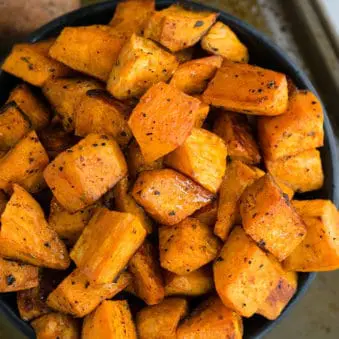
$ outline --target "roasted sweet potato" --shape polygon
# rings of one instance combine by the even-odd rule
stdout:
[[[291,155],[294,155],[307,150],[323,146],[324,139],[323,120],[323,112],[321,104],[316,96],[309,91],[297,91],[291,95],[286,113],[279,117],[261,117],[258,121],[258,134],[260,143],[265,159],[270,160],[274,160]]]
[[[218,191],[225,173],[226,167],[227,148],[224,142],[221,138],[207,130],[203,129],[193,128],[193,129],[190,135],[182,145],[165,157],[165,164],[173,168],[190,177],[202,186],[213,193]]]
[[[75,108],[74,112],[75,120],[75,134],[79,136],[85,136],[91,133],[105,134],[114,137],[117,142],[122,146],[126,146],[131,139],[132,135],[127,123],[128,118],[131,110],[130,107],[114,99],[110,94],[103,90],[89,90],[82,97],[79,103]]]
[[[251,317],[265,301],[269,295],[272,286],[276,284],[279,278],[279,274],[267,256],[244,231],[239,225],[230,234],[224,246],[214,264],[214,280],[217,291],[224,305],[236,311],[245,317]]]
[[[107,85],[107,90],[115,97],[122,100],[134,97],[139,97],[145,93],[152,85],[162,81],[166,82],[172,75],[175,70],[178,66],[178,62],[175,56],[163,49],[151,40],[133,34],[127,43],[123,47],[120,52],[117,61],[113,66]]]
[[[105,208],[99,208],[90,221],[72,250],[70,255],[74,262],[89,279],[97,284],[108,283],[112,282],[124,268],[130,259],[140,246],[144,240],[146,233],[138,218],[131,214],[111,211]]]
[[[334,204],[328,200],[312,200],[298,201],[294,200],[293,205],[304,221],[306,225],[307,235],[301,243],[284,262],[284,267],[288,270],[303,272],[326,271],[338,269],[339,265],[339,215]]]
[[[48,296],[47,305],[51,308],[60,312],[70,314],[76,317],[83,317],[93,311],[103,300],[112,298],[126,287],[132,281],[132,277],[129,273],[124,272],[113,282],[102,284],[96,284],[90,281],[84,273],[82,273],[80,269],[75,269],[70,275],[66,277],[56,289]]]
[[[180,275],[184,275],[196,270],[213,260],[217,255],[221,247],[219,240],[213,233],[210,227],[193,218],[187,218],[174,226],[163,226],[159,228],[159,242],[160,262],[161,266],[169,271]]]
[[[200,101],[183,93],[173,86],[160,82],[150,88],[142,98],[133,111],[128,123],[140,147],[146,162],[151,162],[169,153],[182,144],[189,135],[194,125],[197,111],[200,105]]]
[[[1,217],[1,216],[6,207],[8,200],[8,199],[5,193],[1,190],[0,191],[0,219]]]
[[[197,111],[196,110],[196,115],[195,120],[194,127],[199,128],[201,128],[203,125],[207,117],[210,110],[210,106],[207,104],[201,101],[200,101],[200,105]],[[201,97],[199,96],[194,96],[197,98],[200,100],[201,100]]]
[[[237,339],[241,339],[243,334],[243,325],[241,316],[237,313],[223,305],[223,304],[219,297],[212,296],[197,307],[193,312],[177,329],[177,339],[186,339],[190,338],[201,339],[228,338]]]
[[[137,329],[140,339],[163,339],[176,338],[176,331],[179,321],[186,315],[188,306],[186,300],[181,298],[167,298],[161,304],[146,307],[137,313],[136,322]]]
[[[249,57],[247,48],[238,38],[235,33],[231,30],[229,26],[219,21],[212,26],[206,35],[202,38],[201,43],[202,48],[209,52],[209,53],[214,54],[235,62],[248,62]]]
[[[146,26],[144,33],[145,37],[149,38],[158,42],[173,52],[175,52],[192,46],[197,43],[213,24],[219,14],[205,11],[190,11],[178,5],[171,5],[171,6],[155,13],[153,15],[149,20]]]
[[[199,210],[194,213],[193,217],[197,219],[201,222],[213,228],[215,224],[217,219],[218,207],[218,202],[219,201],[215,200],[209,204],[203,207]]]
[[[24,43],[14,45],[13,49],[2,65],[3,70],[33,85],[41,87],[48,79],[69,75],[71,70],[57,61],[50,58],[48,54],[49,48],[54,42],[54,40],[49,40],[32,44]]]
[[[20,260],[38,266],[43,266],[58,269],[65,269],[69,266],[70,262],[66,248],[62,241],[61,242],[54,230],[50,228],[45,219],[43,211],[38,203],[34,200],[32,196],[19,186],[15,184],[13,186],[14,191],[1,217],[0,246],[0,256]]]
[[[194,49],[193,47],[189,47],[189,48],[184,49],[173,53],[176,57],[178,61],[180,64],[186,62],[190,60],[192,60],[193,55],[194,51]]]
[[[39,282],[38,275],[39,272],[37,267],[4,259],[0,258],[0,292],[10,292],[28,289],[32,288],[37,286]]]
[[[92,313],[85,318],[82,333],[82,339],[88,339],[106,338],[109,339],[137,339],[137,334],[127,300],[120,300],[118,301],[105,301]]]
[[[181,221],[192,214],[200,208],[210,203],[214,197],[213,194],[203,188],[185,176],[171,169],[163,169],[159,170],[145,171],[140,174],[132,190],[132,194],[137,203],[144,207],[147,212],[157,221],[163,224],[169,225],[173,225]]]
[[[70,316],[59,313],[51,313],[44,315],[30,323],[35,331],[37,339],[48,339],[52,338],[73,339],[80,339],[80,325],[78,321]]]
[[[218,115],[214,123],[213,132],[222,138],[225,142],[227,146],[228,154],[231,160],[239,160],[248,164],[259,164],[261,159],[260,155],[259,148],[254,138],[246,117],[246,116],[239,114],[228,112],[218,112]]]
[[[133,285],[136,295],[143,300],[149,305],[159,304],[163,300],[165,293],[163,280],[158,259],[158,253],[150,242],[146,241],[143,244],[133,256],[130,260],[128,265],[128,269],[133,275]]]
[[[44,84],[42,90],[44,94],[49,101],[60,118],[63,126],[66,131],[74,131],[75,110],[85,93],[89,90],[102,88],[102,85],[98,82],[94,80],[85,78],[59,78],[57,79],[52,79]]]
[[[240,63],[234,63],[230,61],[224,60],[222,67],[219,68],[215,76],[208,86],[202,97],[204,102],[216,106],[220,106],[227,110],[246,114],[271,116],[280,115],[286,111],[288,103],[288,93],[286,76],[281,73],[251,65]]]
[[[106,82],[113,66],[126,39],[117,31],[108,26],[102,25],[92,25],[94,26],[72,27],[65,27],[49,50],[49,54],[53,58],[75,70],[92,76]]]
[[[176,87],[183,92],[190,95],[195,94],[199,94],[205,90],[208,82],[215,74],[218,68],[220,68],[222,63],[222,57],[218,56],[211,56],[199,59],[195,59],[181,64],[175,72],[170,82],[170,84]]]
[[[184,275],[178,275],[174,273],[167,271],[164,272],[165,286],[165,295],[168,296],[174,295],[195,296],[203,295],[212,291],[214,287],[213,275],[212,270],[210,266],[205,266],[192,272]]]
[[[284,195],[280,188],[270,174],[266,174],[251,185],[247,187],[241,197],[240,204],[240,211],[245,232],[249,235],[258,243],[260,247],[264,248],[271,253],[280,261],[288,257],[301,242],[306,235],[306,231],[305,224],[291,205],[288,197]]]
[[[111,138],[105,135],[93,134],[89,134],[76,145],[57,156],[47,167],[44,172],[45,179],[59,203],[66,209],[71,212],[75,212],[89,206],[95,202],[112,187],[123,177],[127,174],[127,165],[123,155],[117,143]]]

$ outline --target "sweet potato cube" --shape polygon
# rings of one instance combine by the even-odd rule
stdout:
[[[179,64],[175,56],[163,49],[151,40],[133,34],[129,40],[121,50],[116,63],[112,68],[107,85],[107,90],[115,97],[122,100],[134,97],[139,97],[145,93],[152,85],[162,81],[167,82]]]
[[[231,61],[238,62],[248,62],[249,57],[247,48],[238,38],[235,33],[231,30],[229,26],[219,21],[212,26],[206,35],[202,38],[201,43],[202,48],[208,52],[222,57]]]
[[[61,283],[47,298],[47,305],[53,309],[63,313],[67,313],[77,317],[83,317],[93,311],[103,300],[112,298],[121,291],[129,284],[131,283],[132,277],[129,273],[124,272],[113,282],[102,284],[96,284],[88,280],[87,276],[79,269],[75,269],[71,274],[64,279]]]
[[[70,316],[59,313],[49,313],[31,322],[31,324],[36,334],[36,339],[64,338],[62,339],[80,339],[80,325],[78,321]]]
[[[305,224],[291,205],[289,199],[283,193],[273,178],[270,174],[266,174],[251,185],[247,187],[241,197],[240,204],[240,211],[245,232],[249,235],[258,243],[260,247],[264,248],[271,253],[280,261],[288,257],[301,242],[306,234]]]
[[[14,191],[1,217],[0,245],[0,255],[8,258],[22,260],[21,253],[28,258],[22,261],[38,266],[43,266],[58,269],[66,269],[70,262],[66,247],[58,237],[54,230],[51,229],[45,220],[44,213],[39,204],[34,200],[32,196],[19,186],[15,184],[13,186]],[[6,248],[11,247],[13,253],[7,253]],[[7,244],[7,246],[2,246],[2,243]]]
[[[263,115],[272,116],[279,115],[285,112],[287,108],[288,100],[287,80],[285,75],[274,71],[255,66],[242,63],[234,63],[230,61],[224,60],[222,67],[218,69],[217,73],[203,94],[203,99],[206,103],[222,107],[227,110],[252,115]]]
[[[212,270],[210,266],[205,266],[192,272],[184,275],[178,275],[172,272],[166,271],[164,272],[165,286],[165,296],[177,295],[196,296],[203,295],[212,291],[214,287],[213,274]]]
[[[215,121],[213,129],[213,132],[222,138],[226,142],[229,157],[233,160],[239,160],[248,164],[259,164],[261,159],[260,155],[259,148],[254,138],[246,117],[246,116],[239,114],[228,112],[219,112],[218,116]]]
[[[70,69],[57,61],[50,58],[48,54],[49,48],[54,42],[54,40],[49,40],[32,44],[24,43],[14,45],[13,49],[2,65],[2,69],[7,72],[33,85],[41,87],[48,79],[70,75]]]
[[[218,15],[219,14],[205,11],[194,11],[188,10],[178,5],[171,5],[171,6],[155,13],[153,15],[149,20],[146,26],[144,33],[145,37],[149,38],[158,42],[173,52],[188,48],[196,44],[200,39],[208,30],[216,20]]]
[[[214,197],[213,194],[203,188],[185,176],[171,169],[163,169],[159,170],[145,171],[140,174],[132,190],[132,194],[137,203],[143,207],[156,221],[166,225],[173,225],[181,221],[192,214],[197,210],[211,202]]]
[[[0,258],[0,292],[10,292],[28,289],[38,286],[39,281],[38,276],[39,271],[37,267],[8,260]]]
[[[225,173],[226,167],[227,148],[224,142],[221,138],[207,130],[203,129],[194,128],[191,134],[182,145],[165,157],[165,164],[185,174],[210,191],[214,193],[218,191]]]
[[[52,79],[44,84],[42,90],[44,94],[53,107],[61,121],[63,126],[66,131],[74,131],[75,109],[77,107],[83,96],[88,90],[102,88],[102,85],[97,81],[85,78],[60,78],[56,79]]]
[[[75,120],[75,134],[82,137],[92,133],[105,134],[114,137],[117,142],[122,146],[126,146],[129,142],[132,136],[132,134],[127,123],[130,111],[130,107],[114,99],[110,94],[103,90],[99,89],[86,91],[79,103],[75,108],[74,112]]]
[[[100,208],[94,215],[84,230],[71,252],[71,257],[76,264],[88,278],[98,284],[109,283],[113,281],[123,269],[133,255],[141,245],[147,233],[138,218],[131,214],[111,211],[105,208]]]
[[[196,338],[224,338],[241,339],[243,334],[243,325],[241,316],[237,313],[223,305],[223,304],[219,297],[212,296],[199,305],[193,312],[177,329],[177,339]]]
[[[203,125],[207,117],[210,110],[210,106],[207,104],[201,101],[198,110],[196,111],[196,115],[195,120],[194,127],[199,128],[201,128]],[[196,96],[199,100],[201,99],[200,96]]]
[[[9,97],[8,102],[14,101],[25,114],[28,117],[34,130],[40,130],[48,125],[50,112],[46,106],[37,96],[33,94],[32,90],[24,83],[19,85],[12,90]]]
[[[182,144],[189,135],[194,125],[197,111],[200,105],[200,101],[181,92],[173,86],[162,83],[158,83],[149,89],[134,109],[128,123],[140,147],[146,162],[151,162],[169,153]]]
[[[180,275],[184,275],[196,270],[213,260],[217,255],[221,247],[221,244],[218,238],[214,235],[209,226],[202,224],[199,220],[192,218],[187,218],[180,223],[174,226],[162,226],[159,230],[159,242],[160,262],[161,266],[169,271]]]
[[[155,305],[146,307],[137,313],[136,322],[137,329],[140,339],[145,339],[176,338],[176,332],[179,322],[187,313],[188,304],[186,300],[181,298],[167,298],[162,303]]]
[[[82,331],[82,339],[95,339],[99,338],[112,339],[137,339],[137,334],[127,300],[120,300],[118,301],[105,301],[92,313],[85,318]]]
[[[208,82],[215,74],[218,68],[220,68],[222,63],[222,57],[218,56],[211,56],[199,59],[195,59],[181,64],[175,72],[170,82],[170,84],[176,87],[183,92],[190,95],[195,94],[199,94],[205,90]]]
[[[323,146],[324,139],[323,120],[323,112],[321,104],[318,98],[311,91],[296,91],[289,99],[288,107],[285,113],[279,117],[261,117],[258,121],[258,136],[265,159],[270,160],[274,160],[291,155],[297,154],[307,150]]]
[[[304,221],[306,225],[307,235],[301,243],[284,262],[284,267],[288,270],[303,272],[326,271],[338,269],[339,265],[339,215],[334,204],[328,200],[318,200],[292,201],[293,205]]]
[[[214,264],[214,278],[215,286],[219,296],[224,304],[226,306],[237,312],[244,317],[250,317],[254,314],[267,298],[271,290],[272,286],[276,284],[279,278],[278,272],[268,258],[265,252],[258,247],[255,243],[244,231],[239,225],[231,233]]]
[[[118,57],[120,51],[126,39],[115,30],[108,26],[102,25],[92,25],[94,26],[74,27],[65,27],[49,50],[49,54],[53,58],[75,70],[86,74],[92,76],[105,82],[107,81],[112,68]]]
[[[215,224],[217,219],[218,207],[218,202],[219,201],[215,200],[209,204],[203,207],[199,210],[194,213],[193,217],[197,219],[201,222],[213,228]]]
[[[44,172],[45,179],[59,203],[66,209],[71,212],[75,212],[88,206],[94,203],[123,177],[127,174],[127,165],[123,155],[116,141],[105,135],[93,134],[89,134],[76,145],[57,156],[47,167]]]
[[[133,286],[137,296],[143,300],[149,305],[159,304],[164,299],[164,285],[156,250],[150,242],[146,241],[144,243],[133,256],[129,262],[128,269],[133,275]]]

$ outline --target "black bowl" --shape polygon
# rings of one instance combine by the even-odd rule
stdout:
[[[186,6],[202,10],[206,9],[213,10],[220,13],[219,20],[227,24],[233,30],[249,49],[251,63],[282,72],[288,75],[300,89],[308,89],[317,94],[314,88],[304,73],[295,65],[289,59],[283,51],[262,34],[242,21],[228,14],[206,6],[186,1],[180,1]],[[60,17],[49,23],[31,34],[27,41],[33,42],[57,35],[65,26],[76,26],[108,23],[113,14],[117,1],[109,1],[86,7]],[[320,150],[325,174],[325,181],[323,189],[303,197],[307,198],[323,198],[330,199],[337,203],[337,189],[338,185],[336,148],[333,133],[327,113],[325,111],[325,146]],[[270,321],[260,316],[255,316],[244,321],[244,338],[260,338],[277,324],[297,302],[306,291],[315,277],[315,273],[300,273],[298,291],[280,317],[274,321]],[[0,311],[7,317],[9,322],[29,338],[35,338],[34,333],[30,326],[19,318],[15,300],[14,294],[1,294],[0,299]],[[6,100],[10,91],[20,80],[0,70],[0,104]],[[169,0],[161,0],[156,2],[159,9],[176,2]]]

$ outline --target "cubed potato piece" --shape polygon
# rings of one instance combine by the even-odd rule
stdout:
[[[187,339],[189,338],[200,339],[224,338],[241,339],[243,335],[243,325],[241,316],[237,313],[223,305],[222,301],[216,296],[212,296],[199,305],[193,312],[177,329],[177,339]]]
[[[279,115],[285,112],[287,108],[288,102],[287,80],[285,75],[268,69],[242,63],[235,63],[224,60],[222,67],[218,69],[217,73],[203,94],[203,99],[206,103],[222,107],[227,110],[252,115],[259,115],[272,116]]]
[[[214,201],[213,201],[209,204],[203,207],[199,210],[194,213],[193,217],[197,219],[201,222],[213,228],[215,224],[217,219],[218,207],[218,202],[216,198]]]
[[[133,255],[141,245],[145,239],[146,233],[138,218],[131,214],[111,211],[105,208],[99,208],[86,227],[71,252],[71,257],[76,264],[88,278],[97,284],[108,283],[112,282],[124,268]]]
[[[203,188],[185,176],[171,169],[164,169],[160,170],[145,171],[140,174],[132,189],[132,194],[137,203],[143,207],[156,221],[166,225],[173,225],[183,220],[202,207],[210,203],[214,198],[213,194]]]
[[[37,267],[30,265],[25,264],[0,258],[0,293],[10,292],[28,289],[38,286],[39,282],[38,275],[39,272]]]
[[[49,50],[49,53],[52,58],[66,65],[75,70],[86,74],[92,76],[105,82],[107,81],[112,68],[118,57],[120,51],[125,41],[124,37],[111,27],[103,25],[92,25],[94,26],[72,27],[65,27]]]
[[[188,305],[186,300],[182,298],[166,298],[161,304],[146,307],[137,313],[136,322],[137,329],[140,339],[170,339],[176,338],[176,332],[179,322],[187,313]]]
[[[11,92],[9,97],[8,102],[14,101],[25,114],[28,117],[34,130],[40,130],[47,126],[49,122],[50,111],[46,106],[33,92],[28,85],[23,83],[14,88]]]
[[[92,313],[85,318],[82,331],[82,339],[96,339],[100,338],[111,339],[137,339],[137,334],[127,300],[119,300],[117,301],[105,301]]]
[[[126,287],[132,281],[132,277],[128,272],[124,272],[113,282],[102,284],[96,284],[90,281],[85,274],[81,272],[81,270],[77,268],[68,276],[60,284],[47,298],[47,305],[51,308],[60,312],[70,314],[75,317],[83,317],[93,311],[103,300],[112,298]]]
[[[221,244],[219,240],[213,233],[210,227],[193,218],[187,218],[175,226],[163,226],[159,228],[159,242],[160,262],[161,266],[169,271],[180,275],[184,275],[196,270],[213,260],[217,255],[221,247]]]
[[[296,155],[278,159],[271,161],[269,160],[265,161],[266,168],[273,176],[292,188],[295,192],[306,192],[319,189],[323,186],[324,178],[321,161],[320,152],[314,148],[310,150],[301,152]]]
[[[258,146],[248,123],[247,117],[243,115],[229,112],[218,112],[218,115],[214,123],[213,132],[222,138],[226,143],[228,151],[228,156],[233,160],[239,160],[248,164],[256,164],[260,163],[261,158]]]
[[[165,286],[165,295],[168,296],[176,295],[193,296],[198,296],[206,294],[212,291],[214,287],[213,274],[212,270],[210,266],[205,266],[192,272],[184,275],[178,275],[172,272],[166,271],[164,272]]]
[[[257,242],[260,247],[264,248],[271,253],[280,261],[288,257],[302,241],[306,235],[306,228],[304,223],[291,205],[288,197],[284,195],[280,188],[270,174],[266,174],[251,185],[247,187],[240,199],[240,211],[245,232],[253,238]]]
[[[31,128],[31,124],[29,118],[22,109],[18,106],[16,102],[12,101],[4,105],[0,110],[0,151],[7,151],[19,141],[24,135],[28,133]]]
[[[279,275],[274,266],[269,259],[264,251],[259,248],[255,243],[244,231],[239,225],[231,233],[228,238],[213,266],[215,287],[224,305],[230,308],[245,317],[251,317],[266,300],[272,288],[278,281]]]
[[[145,37],[149,38],[158,42],[173,52],[175,52],[195,45],[214,23],[218,15],[219,14],[205,11],[196,11],[188,10],[178,5],[174,4],[167,8],[157,12],[149,19],[144,32]]]
[[[318,200],[292,201],[293,205],[304,221],[306,225],[307,235],[301,243],[284,262],[284,267],[288,270],[303,272],[326,271],[334,270],[339,268],[339,215],[334,204],[328,200]]]
[[[200,101],[183,93],[173,86],[161,82],[151,87],[142,98],[133,111],[128,122],[133,134],[139,145],[146,162],[151,162],[169,153],[182,144],[189,135],[195,123],[196,113],[199,109]]]
[[[137,296],[143,300],[149,305],[154,305],[160,303],[164,298],[165,293],[163,280],[158,259],[157,251],[149,241],[145,241],[143,244],[133,256],[129,262],[128,269],[133,275],[133,286]]]
[[[50,313],[39,318],[31,322],[31,324],[36,334],[36,339],[49,339],[53,338],[72,339],[80,339],[80,325],[78,321],[70,316],[59,313]]]
[[[194,52],[194,47],[190,47],[173,53],[176,57],[177,59],[180,64],[188,61],[192,60]]]
[[[54,196],[51,201],[50,207],[50,211],[48,220],[49,226],[55,230],[58,235],[66,244],[70,245],[74,245],[80,236],[83,230],[95,212],[96,208],[101,204],[95,204],[88,207],[82,210],[72,213],[62,207],[57,201]]]
[[[155,10],[155,0],[126,0],[128,1],[119,2],[116,7],[114,15],[109,24],[111,26],[118,31],[122,33],[127,36],[130,36],[134,33],[139,34],[143,34],[144,29],[148,21],[154,12]]]
[[[111,136],[122,146],[126,146],[132,137],[132,134],[128,126],[127,122],[131,108],[125,104],[114,99],[110,94],[103,90],[97,89],[86,91],[79,103],[75,108],[74,112],[75,120],[75,134],[78,136],[85,136],[91,133],[105,134]]]
[[[147,170],[151,170],[162,169],[163,167],[163,158],[160,158],[154,161],[150,162],[147,163],[144,158],[142,154],[139,146],[135,140],[133,140],[129,145],[127,151],[126,160],[127,160],[129,172],[132,178],[136,178],[140,172]]]
[[[205,188],[214,193],[218,191],[225,173],[226,167],[227,148],[224,142],[221,138],[207,130],[203,129],[193,128],[193,129],[190,135],[182,145],[165,157],[165,164],[175,169],[188,176]]]
[[[48,79],[70,75],[70,69],[57,61],[50,58],[48,54],[49,48],[54,42],[54,40],[49,40],[32,44],[24,43],[14,45],[13,49],[2,65],[2,69],[7,72],[33,85],[41,87]]]
[[[69,266],[70,262],[67,250],[64,244],[58,237],[54,230],[50,228],[44,217],[44,213],[39,204],[35,201],[31,195],[18,185],[14,184],[13,187],[14,191],[1,217],[1,227],[0,236],[1,240],[0,253],[1,257],[8,257],[12,259],[22,260],[21,254],[26,257],[24,261],[33,265],[48,267],[56,269],[65,269]],[[12,249],[11,253],[7,253],[7,247]],[[8,245],[2,246],[2,243]]]
[[[202,38],[201,43],[202,48],[208,52],[222,57],[231,61],[238,62],[248,62],[249,57],[247,48],[238,38],[235,33],[231,30],[229,26],[219,21],[212,26],[206,35]]]
[[[42,90],[44,94],[53,107],[61,121],[63,126],[66,131],[74,131],[75,109],[77,107],[83,96],[88,90],[95,89],[101,89],[102,85],[97,81],[85,78],[59,78],[57,79],[52,79],[44,84]]]
[[[163,49],[151,40],[133,34],[127,43],[122,48],[118,57],[116,64],[114,64],[107,84],[107,90],[115,97],[121,100],[135,97],[139,97],[145,93],[152,85],[162,81],[167,82],[179,64],[175,56]]]
[[[76,145],[57,156],[47,167],[44,172],[44,176],[47,183],[59,203],[66,209],[71,212],[75,212],[93,204],[122,178],[127,174],[127,165],[123,155],[116,141],[105,135],[93,134],[89,134]]]
[[[224,177],[220,188],[217,218],[214,229],[214,233],[225,242],[231,229],[236,223],[240,223],[241,221],[239,206],[239,200],[246,187],[250,185],[261,176],[264,174],[247,165],[240,161],[236,160],[230,163]]]
[[[202,92],[206,89],[208,81],[214,76],[218,68],[220,68],[223,60],[223,58],[219,56],[210,56],[203,58],[199,59],[195,59],[181,64],[175,72],[170,82],[170,84],[176,87],[183,92],[190,95],[194,94],[198,94]]]
[[[259,308],[257,312],[259,314],[270,320],[278,318],[281,313],[287,305],[295,293],[297,289],[298,276],[296,272],[289,272],[285,271],[281,265],[273,256],[269,256],[269,258],[275,267],[279,275],[279,279],[276,285],[273,286],[269,295],[263,304]]]
[[[317,97],[311,91],[296,91],[289,99],[288,107],[285,113],[279,117],[261,117],[258,121],[258,134],[260,143],[265,159],[270,160],[274,160],[291,155],[294,155],[307,150],[323,146],[324,139],[323,120],[323,112],[321,104]]]
[[[210,106],[202,101],[201,101],[200,101],[200,105],[197,111],[196,110],[196,115],[195,120],[194,127],[199,128],[201,128],[203,125],[207,117],[210,110]],[[199,96],[194,96],[200,100],[202,98]]]

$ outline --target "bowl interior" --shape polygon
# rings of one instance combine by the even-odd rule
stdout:
[[[300,89],[309,89],[316,93],[313,87],[307,78],[286,56],[281,50],[260,33],[240,20],[228,14],[215,10],[220,12],[219,19],[228,25],[239,37],[248,48],[250,53],[250,63],[282,72],[288,75]],[[76,26],[108,23],[113,14],[117,1],[106,2],[86,7],[61,17],[44,26],[32,34],[27,40],[33,42],[57,35],[65,26]],[[305,195],[301,198],[324,198],[336,201],[336,195],[338,183],[335,175],[336,171],[336,155],[334,137],[328,117],[325,111],[325,146],[320,150],[325,174],[325,183],[322,190]],[[244,325],[245,330],[244,338],[258,338],[262,336],[268,331],[280,320],[305,292],[315,276],[313,273],[301,273],[299,277],[299,286],[296,294],[281,316],[276,321],[270,321],[260,316],[256,316],[245,320]],[[0,298],[0,309],[10,321],[28,337],[34,338],[34,334],[30,326],[18,317],[15,297],[11,294],[2,294]],[[0,104],[4,103],[10,91],[19,81],[14,77],[0,71]],[[199,9],[208,9],[208,7],[183,0],[183,5]],[[159,9],[167,6],[176,1],[162,0],[156,2]]]

